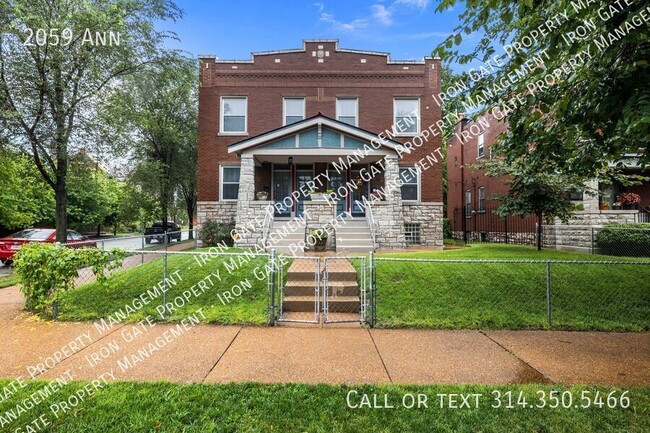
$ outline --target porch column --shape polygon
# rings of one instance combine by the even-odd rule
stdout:
[[[251,204],[255,197],[255,181],[254,177],[255,169],[255,165],[253,155],[241,154],[240,174],[237,207],[237,212],[235,222],[241,237],[235,242],[236,246],[252,246],[256,244],[258,239],[261,240],[261,227],[259,231],[259,237],[255,232],[239,230],[241,228],[248,227],[248,225],[254,218],[253,212]]]

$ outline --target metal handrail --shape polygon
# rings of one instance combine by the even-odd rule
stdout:
[[[369,226],[372,240],[373,250],[373,251],[376,250],[376,244],[375,221],[370,201],[366,202],[367,219]]]
[[[271,224],[273,220],[273,211],[274,213],[273,205],[269,204],[265,209],[265,217],[263,223],[262,246],[264,248],[266,248],[266,242],[268,238]]]

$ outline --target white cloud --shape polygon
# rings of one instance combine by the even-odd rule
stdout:
[[[390,25],[393,23],[392,18],[392,12],[387,9],[382,5],[378,4],[372,5],[373,12],[373,16],[376,20],[385,25]]]
[[[343,22],[336,20],[332,14],[321,11],[319,19],[324,22],[330,23],[335,29],[342,31],[352,31],[360,29],[366,27],[368,20],[366,19],[356,19],[352,21],[348,22]]]
[[[427,7],[430,2],[430,0],[396,0],[395,4],[404,4],[406,5],[418,7],[423,9]]]

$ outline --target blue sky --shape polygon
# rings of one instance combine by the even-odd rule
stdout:
[[[389,52],[394,60],[420,59],[431,54],[431,50],[447,36],[458,23],[458,14],[462,11],[460,5],[451,11],[435,13],[437,2],[429,0],[339,0],[305,1],[289,0],[267,1],[253,0],[227,1],[188,1],[178,0],[176,4],[184,10],[186,16],[176,23],[161,23],[160,28],[177,32],[180,42],[169,42],[168,46],[185,50],[194,56],[201,54],[215,54],[221,59],[249,59],[251,52],[296,48],[301,48],[303,39],[339,39],[342,48]]]

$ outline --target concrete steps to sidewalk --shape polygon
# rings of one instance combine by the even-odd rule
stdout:
[[[315,278],[316,272],[325,272],[325,261],[321,261],[321,268],[317,269],[316,260],[295,259],[287,269],[286,281],[283,288],[284,292],[282,311],[293,312],[313,313],[316,301],[322,300],[324,295],[323,291],[324,287],[323,274],[321,276],[318,299],[316,296],[316,289]],[[360,309],[360,289],[357,282],[357,271],[347,259],[339,258],[327,260],[327,273],[329,293],[328,300],[328,312],[345,313],[358,313]]]

